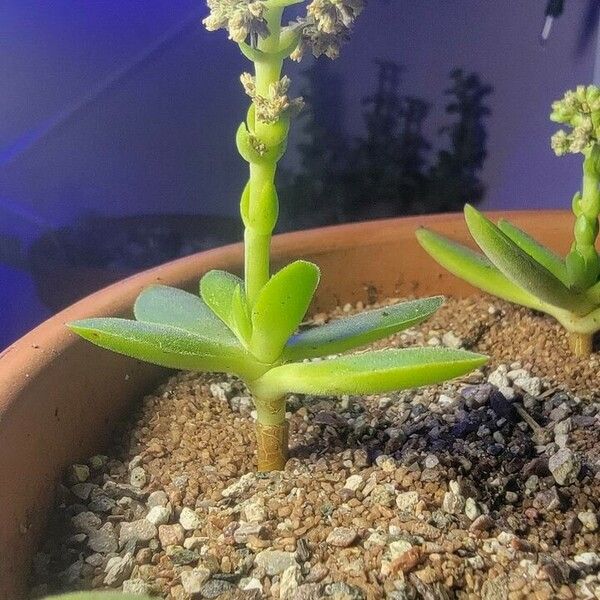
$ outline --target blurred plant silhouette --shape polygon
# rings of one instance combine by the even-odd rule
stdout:
[[[336,117],[332,128],[329,123],[329,110],[339,111],[341,84],[331,72],[323,73],[319,60],[304,72],[307,84],[303,94],[309,106],[304,129],[305,141],[298,145],[300,156],[300,170],[294,173],[287,171],[281,176],[283,229],[301,228],[373,218],[460,210],[466,202],[477,204],[483,199],[485,189],[478,176],[486,156],[487,131],[483,119],[491,113],[485,99],[492,93],[492,87],[481,80],[478,74],[456,69],[450,73],[451,85],[444,93],[448,98],[446,114],[453,117],[453,122],[440,128],[437,132],[446,139],[447,146],[438,152],[433,163],[427,156],[433,145],[426,138],[423,131],[431,106],[421,98],[400,93],[402,67],[394,62],[379,60],[377,86],[374,94],[364,99],[365,134],[351,142],[346,140]],[[311,101],[317,88],[321,100],[325,97],[320,90],[326,84],[336,97],[315,106]]]

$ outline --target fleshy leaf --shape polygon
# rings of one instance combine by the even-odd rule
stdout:
[[[332,321],[324,325],[312,328],[294,335],[288,342],[284,351],[285,360],[297,360],[339,353],[371,343],[422,322],[436,312],[443,302],[442,296],[428,298],[409,301],[375,310],[368,311],[349,317]]]
[[[508,221],[501,219],[498,223],[498,228],[505,234],[523,250],[560,280],[563,284],[568,285],[568,278],[565,263],[563,259],[548,248],[542,245],[527,233]]]
[[[250,347],[254,355],[264,362],[270,363],[274,362],[279,358],[286,343],[291,335],[295,332],[306,313],[318,284],[320,274],[317,265],[304,261],[295,261],[277,272],[261,289],[252,308],[252,335]]]
[[[442,266],[450,272],[485,292],[495,295],[508,301],[517,303],[538,310],[543,309],[543,304],[539,299],[516,285],[498,270],[486,256],[432,231],[422,228],[416,231],[417,238],[422,247]]]
[[[465,205],[465,216],[467,224],[472,236],[483,251],[497,268],[509,279],[541,300],[554,306],[568,310],[587,310],[591,307],[584,299],[574,294],[554,275],[525,252],[493,223],[471,205]]]
[[[172,326],[115,318],[93,318],[73,322],[68,325],[75,333],[101,347],[135,358],[170,368],[233,373],[243,377],[256,378],[262,369],[250,356],[241,349],[237,341],[218,340]]]
[[[244,341],[245,345],[247,345],[251,337],[252,327],[248,306],[242,286],[238,285],[235,289],[232,299],[231,305],[230,322],[238,338]]]
[[[257,397],[278,397],[288,393],[298,393],[322,395],[357,394],[381,393],[432,384],[465,374],[484,364],[488,358],[481,355],[461,350],[428,347],[424,348],[389,349],[374,351],[312,362],[292,363],[276,367],[266,373],[252,384],[252,388]]]
[[[222,322],[200,297],[179,289],[162,285],[154,285],[142,291],[136,300],[133,309],[137,321],[173,326],[217,340],[227,341],[232,344],[236,341],[228,327]]]
[[[211,309],[230,329],[235,330],[231,325],[231,310],[232,300],[236,290],[239,286],[243,290],[243,281],[238,277],[225,271],[217,270],[212,270],[205,274],[200,281],[200,294],[203,300]]]

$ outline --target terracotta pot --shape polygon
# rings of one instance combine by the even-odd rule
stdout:
[[[165,376],[164,370],[99,349],[71,334],[64,326],[64,322],[92,316],[127,315],[135,298],[142,288],[156,282],[196,291],[199,277],[209,269],[220,268],[240,273],[242,265],[242,245],[232,245],[178,260],[131,277],[89,296],[45,322],[11,346],[0,357],[0,530],[0,599],[14,600],[23,597],[31,558],[44,527],[55,487],[67,465],[100,451],[110,438],[113,423],[135,402]],[[463,242],[469,239],[461,215],[426,216],[345,225],[277,236],[273,242],[274,265],[279,266],[300,257],[316,262],[322,268],[322,280],[315,302],[315,310],[328,309],[339,303],[366,301],[393,295],[442,293],[459,296],[471,293],[472,289],[443,270],[423,252],[413,236],[415,228],[424,224]],[[567,212],[522,213],[504,215],[562,253],[567,250],[571,234],[572,220]]]

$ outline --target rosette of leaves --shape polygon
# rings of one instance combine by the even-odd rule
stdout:
[[[272,275],[270,265],[270,239],[278,217],[278,198],[274,182],[278,162],[285,150],[290,120],[302,103],[288,97],[289,79],[280,75],[285,57],[298,57],[309,48],[315,53],[335,57],[362,8],[362,0],[314,0],[308,3],[306,17],[282,27],[284,7],[303,3],[298,0],[208,0],[211,13],[205,22],[209,29],[225,28],[254,65],[254,74],[242,74],[242,86],[252,101],[246,118],[237,131],[237,148],[249,166],[249,178],[240,201],[241,216],[245,227],[245,259],[244,280],[224,271],[210,271],[201,278],[198,295],[165,286],[154,286],[143,291],[134,304],[134,320],[111,318],[88,319],[69,324],[73,331],[101,347],[167,367],[234,374],[244,380],[253,395],[257,414],[256,427],[259,470],[283,469],[287,457],[288,435],[285,398],[288,393],[323,394],[328,395],[377,393],[434,383],[467,373],[483,363],[486,358],[470,352],[445,348],[416,348],[370,351],[349,355],[339,355],[424,321],[441,305],[441,297],[416,300],[331,322],[324,326],[299,331],[321,277],[317,265],[297,260]]]
[[[556,318],[569,333],[571,348],[576,355],[587,356],[593,351],[593,336],[600,328],[600,262],[596,244],[600,206],[600,89],[595,86],[579,86],[554,103],[550,119],[568,126],[569,130],[560,130],[552,138],[552,147],[558,156],[570,153],[583,154],[583,181],[581,191],[575,194],[572,205],[575,218],[574,237],[570,252],[563,258],[540,244],[525,232],[505,220],[495,224],[470,205],[465,206],[465,219],[470,232],[484,254],[480,254],[426,229],[420,229],[417,233],[418,239],[426,251],[446,269],[484,291],[504,299],[548,314]]]

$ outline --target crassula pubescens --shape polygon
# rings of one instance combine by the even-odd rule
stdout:
[[[135,320],[111,318],[88,319],[69,324],[73,331],[98,345],[130,356],[173,368],[230,373],[244,380],[253,396],[257,414],[256,427],[259,470],[283,469],[287,458],[288,438],[285,397],[289,393],[332,395],[377,393],[429,384],[464,374],[484,363],[486,358],[467,351],[432,347],[367,351],[350,355],[341,354],[420,323],[437,310],[443,300],[439,297],[415,300],[329,322],[323,326],[299,330],[319,282],[320,272],[316,265],[300,259],[271,274],[270,241],[278,216],[278,198],[274,180],[278,163],[286,148],[290,120],[302,108],[302,100],[289,97],[289,79],[281,73],[286,58],[299,59],[307,53],[335,58],[363,7],[362,0],[207,0],[211,12],[204,22],[208,30],[224,29],[254,66],[254,72],[241,74],[242,87],[252,103],[236,134],[237,149],[249,167],[249,179],[241,195],[240,210],[245,229],[245,258],[244,279],[223,271],[210,271],[201,278],[199,295],[164,286],[152,286],[141,293],[134,306]],[[294,11],[305,8],[305,14],[284,25],[285,9],[294,5]]]
[[[593,336],[600,328],[600,262],[596,244],[600,206],[600,89],[590,84],[566,92],[563,98],[553,103],[550,119],[567,126],[553,135],[550,145],[558,156],[571,153],[583,155],[583,187],[574,196],[572,206],[575,218],[574,238],[569,254],[564,258],[540,244],[523,231],[505,220],[493,223],[469,204],[465,208],[465,218],[471,234],[484,253],[480,254],[426,229],[417,231],[418,239],[427,252],[449,271],[483,290],[499,297],[546,313],[556,318],[568,332],[572,351],[579,356],[589,355],[593,349]]]

